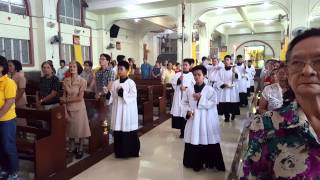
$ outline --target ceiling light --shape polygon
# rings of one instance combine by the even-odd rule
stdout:
[[[265,25],[269,25],[274,21],[270,20],[265,20],[263,21]]]
[[[262,4],[264,8],[268,8],[272,6],[269,2],[266,2]]]
[[[124,10],[125,9],[128,11],[136,10],[139,9],[139,6],[135,5],[126,5],[128,6],[124,6]]]
[[[224,12],[224,8],[222,7],[218,8],[217,7],[216,13],[218,14],[222,14]]]
[[[135,21],[133,22],[137,23],[142,19],[137,19],[139,18],[133,20]]]
[[[318,17],[314,16],[310,16],[308,19],[309,22],[313,21]]]
[[[238,25],[234,22],[231,22],[230,25],[230,27],[234,28],[235,27]]]

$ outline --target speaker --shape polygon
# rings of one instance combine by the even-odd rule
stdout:
[[[110,29],[110,38],[117,38],[120,27],[114,24],[113,24]]]

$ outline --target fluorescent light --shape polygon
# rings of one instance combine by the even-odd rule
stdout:
[[[139,9],[139,6],[135,5],[126,5],[128,6],[124,6],[124,9],[129,10],[127,11],[135,10]]]
[[[137,4],[151,3],[155,2],[164,1],[162,0],[136,0]]]
[[[274,21],[272,20],[265,20],[263,21],[265,25],[269,25]]]
[[[269,2],[264,2],[263,5],[264,8],[268,8],[272,6]]]
[[[137,23],[142,19],[137,19],[139,18],[133,20],[135,21],[133,22]]]
[[[216,13],[218,14],[222,14],[224,12],[224,8],[222,7],[218,8],[217,7]]]
[[[231,22],[230,24],[230,28],[231,27],[233,28],[237,26],[237,23],[233,22]]]

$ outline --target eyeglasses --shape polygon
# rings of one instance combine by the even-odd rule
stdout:
[[[309,61],[297,60],[293,60],[289,62],[288,66],[288,70],[291,72],[301,72],[304,68],[306,64],[308,64],[316,71],[320,71],[320,58],[319,60]]]

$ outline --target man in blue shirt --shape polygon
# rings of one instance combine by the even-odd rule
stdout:
[[[152,67],[148,62],[147,64],[147,59],[142,60],[145,62],[141,65],[141,79],[149,79],[151,78],[150,74],[151,76]]]

